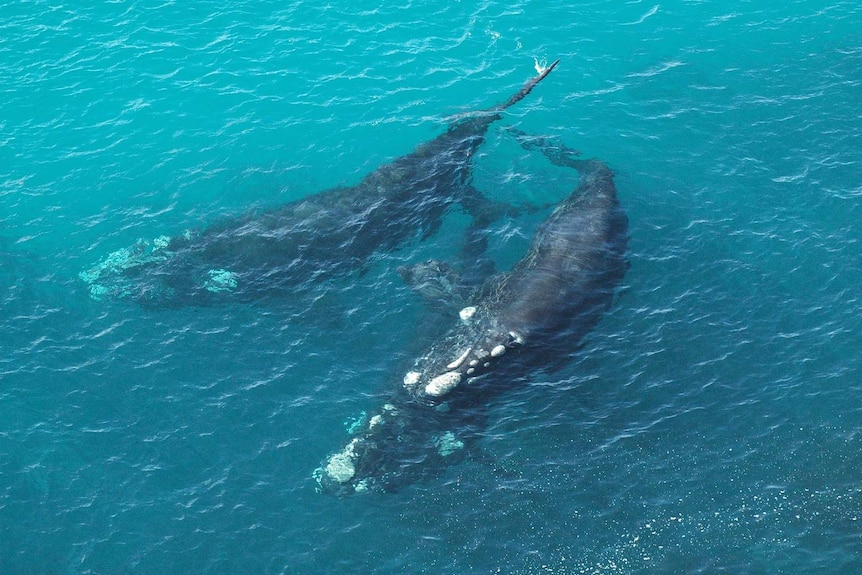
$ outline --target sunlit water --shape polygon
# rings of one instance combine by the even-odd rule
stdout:
[[[0,573],[748,573],[862,573],[862,384],[860,378],[862,295],[862,7],[854,1],[602,2],[340,3],[227,2],[107,3],[88,8],[47,2],[6,3],[0,22]],[[492,128],[476,162],[475,184],[490,197],[527,205],[561,200],[576,184],[575,176],[520,148],[503,126],[552,137],[612,165],[630,222],[629,269],[617,300],[566,369],[536,373],[527,385],[489,400],[489,426],[476,452],[432,478],[393,494],[340,499],[316,493],[311,471],[347,438],[345,423],[385,401],[409,360],[441,321],[402,284],[393,269],[402,262],[455,255],[466,219],[456,211],[434,238],[376,258],[363,273],[320,285],[317,299],[148,312],[128,302],[92,301],[77,273],[112,250],[357,181],[380,164],[439,134],[453,116],[499,103],[555,57],[561,66]],[[546,211],[495,223],[492,253],[503,270],[519,258]]]

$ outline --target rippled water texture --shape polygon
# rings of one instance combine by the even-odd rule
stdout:
[[[6,3],[0,11],[0,560],[0,573],[730,573],[862,573],[862,385],[860,381],[862,253],[862,9],[856,1],[596,2],[295,3],[269,2]],[[77,273],[119,248],[286,203],[334,186],[354,184],[376,167],[438,135],[455,116],[502,102],[542,65],[560,57],[560,67],[491,129],[475,161],[475,185],[491,198],[528,205],[552,205],[576,187],[576,176],[519,147],[504,126],[555,139],[610,164],[629,221],[628,270],[616,302],[562,370],[535,372],[522,386],[489,399],[487,429],[465,460],[393,494],[343,499],[317,494],[311,472],[348,438],[345,425],[386,400],[410,361],[447,322],[402,284],[394,269],[402,263],[456,256],[467,218],[456,209],[435,236],[392,253],[378,253],[360,272],[320,284],[312,298],[154,311],[123,301],[93,301]],[[491,227],[491,252],[500,270],[518,261],[547,210],[500,220]]]

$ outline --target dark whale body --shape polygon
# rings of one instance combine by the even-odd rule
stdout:
[[[525,257],[508,273],[488,281],[474,305],[462,309],[457,324],[413,364],[394,397],[356,434],[343,450],[330,456],[314,474],[323,491],[340,494],[369,490],[391,490],[453,458],[481,425],[483,406],[489,396],[533,372],[556,368],[570,355],[612,302],[613,295],[626,270],[627,218],[618,202],[612,171],[599,160],[579,161],[567,157],[565,163],[580,171],[580,185],[541,225]]]
[[[206,305],[227,301],[252,301],[274,295],[294,294],[296,290],[337,274],[362,269],[372,254],[393,249],[413,238],[425,237],[437,231],[445,214],[453,204],[460,203],[470,214],[487,214],[490,203],[469,184],[471,160],[491,124],[502,116],[500,112],[524,98],[556,65],[556,61],[503,104],[451,123],[447,131],[406,155],[376,169],[355,186],[333,188],[264,213],[227,221],[201,231],[174,237],[163,236],[113,253],[80,274],[95,299],[110,297],[130,299],[149,307],[174,307],[186,305]]]

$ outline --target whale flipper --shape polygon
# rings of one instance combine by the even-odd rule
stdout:
[[[461,301],[462,297],[459,292],[460,275],[452,266],[444,262],[432,259],[417,264],[400,266],[397,271],[399,275],[406,284],[428,301],[434,303],[440,302],[455,305],[454,301]]]
[[[583,160],[578,157],[581,155],[580,151],[570,148],[560,142],[556,142],[550,143],[546,137],[530,135],[523,131],[513,127],[509,127],[505,130],[514,136],[523,149],[530,151],[539,150],[553,164],[560,167],[567,167],[582,171],[589,169],[592,164],[592,160]]]

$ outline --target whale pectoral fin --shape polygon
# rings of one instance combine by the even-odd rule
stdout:
[[[473,221],[473,226],[478,229],[489,226],[501,218],[509,216],[511,217],[516,216],[519,208],[510,204],[492,200],[472,185],[467,185],[461,199],[461,204],[464,209],[471,217]]]
[[[480,192],[471,186],[461,202],[465,210],[473,219],[473,227],[479,230],[488,227],[502,218],[517,218],[556,206],[558,202],[554,201],[536,205],[528,203],[518,204],[512,204],[489,199]],[[574,154],[580,153],[572,150]]]
[[[400,266],[397,271],[405,284],[422,296],[424,300],[436,304],[453,305],[460,305],[465,295],[461,283],[460,276],[452,266],[445,262],[433,259],[416,264]]]
[[[580,151],[568,147],[560,142],[554,142],[543,136],[536,136],[528,134],[514,127],[509,127],[505,130],[515,137],[521,147],[528,151],[540,151],[554,165],[561,167],[566,167],[573,168],[583,173],[594,167],[594,162],[591,160],[583,160],[579,159]]]

